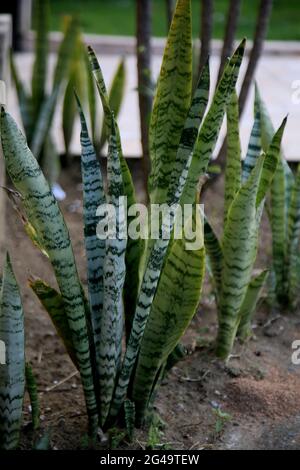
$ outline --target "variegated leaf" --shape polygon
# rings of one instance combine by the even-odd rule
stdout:
[[[90,423],[90,430],[93,435],[97,430],[98,419],[97,414],[97,406],[94,387],[90,347],[86,319],[84,298],[82,292],[82,288],[79,280],[69,234],[64,219],[58,206],[36,160],[28,148],[24,137],[11,116],[2,109],[1,116],[1,130],[2,146],[7,170],[14,185],[23,198],[23,202],[27,217],[34,228],[46,251],[52,264],[64,303],[70,329],[83,384]]]
[[[7,254],[4,270],[0,294],[0,335],[1,345],[4,344],[5,348],[4,350],[5,362],[0,364],[0,449],[10,450],[14,449],[18,446],[22,415],[23,401],[25,389],[25,350],[24,327],[24,316],[19,289],[13,272],[9,256]]]

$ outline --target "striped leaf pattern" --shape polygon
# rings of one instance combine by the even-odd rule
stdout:
[[[192,319],[198,305],[200,297],[205,265],[205,259],[203,241],[197,250],[186,250],[187,239],[183,238],[174,241],[162,272],[158,288],[154,298],[142,341],[133,384],[133,399],[136,405],[137,424],[141,424],[158,372],[174,349]],[[197,229],[201,232],[200,216],[197,212]]]
[[[286,249],[287,229],[287,214],[285,202],[286,182],[282,160],[280,160],[277,169],[271,189],[271,196],[270,219],[272,234],[272,244],[273,266],[276,278],[276,290],[278,299],[284,299],[285,295],[284,293],[286,289],[285,284],[286,275],[284,271],[284,265]]]
[[[242,171],[242,180],[243,182],[247,180],[251,172],[254,167],[258,157],[261,153],[262,148],[261,139],[261,129],[260,110],[255,107],[255,114],[254,123],[251,132],[247,152],[245,159],[242,166],[243,170]],[[265,151],[268,149],[266,147]]]
[[[294,183],[290,170],[283,156],[281,155],[271,187],[270,208],[270,221],[272,233],[272,244],[273,266],[275,274],[275,290],[277,299],[279,303],[285,305],[288,301],[287,297],[288,287],[288,271],[286,267],[286,261],[288,242],[288,217],[291,193],[291,189]],[[268,148],[274,133],[274,128],[268,112],[256,86],[256,106],[259,110],[261,115],[261,133],[263,149]]]
[[[286,180],[283,159],[282,157],[278,164],[277,170],[271,187],[271,211],[274,212],[274,219],[277,219],[278,225],[278,233],[276,233],[276,226],[272,227],[273,241],[277,244],[278,248],[284,245],[287,215],[287,208],[285,203],[286,185]],[[264,152],[266,152],[271,142],[274,132],[274,128],[271,119],[256,85],[255,94],[255,98],[256,108],[259,112],[261,117],[261,141]],[[272,251],[276,254],[277,249]],[[279,259],[280,257],[280,251],[278,251]],[[272,222],[273,216],[271,216],[271,224]]]
[[[257,201],[256,203],[258,208],[264,199],[276,172],[279,160],[281,144],[283,133],[287,122],[287,118],[284,118],[279,128],[275,134],[272,140],[266,153],[267,158],[265,158],[259,187],[257,197]]]
[[[283,132],[286,124],[285,118],[273,137],[266,155],[262,154],[257,160],[255,165],[248,178],[237,193],[229,209],[228,216],[224,229],[222,244],[223,255],[222,278],[219,305],[219,329],[217,341],[217,355],[226,359],[231,351],[240,321],[240,313],[244,300],[247,305],[249,299],[245,300],[257,251],[258,232],[266,195],[274,177],[280,157],[280,149]]]
[[[5,343],[5,364],[0,364],[0,449],[10,450],[14,449],[18,446],[20,430],[22,418],[22,411],[25,386],[25,360],[24,319],[23,311],[19,289],[12,268],[9,256],[7,254],[4,270],[0,294],[0,339]]]
[[[30,363],[26,363],[25,366],[26,388],[28,392],[30,399],[31,408],[32,424],[34,430],[38,429],[40,424],[40,410],[38,394],[37,385]]]
[[[174,166],[170,177],[170,181],[166,199],[167,204],[171,205],[179,181],[181,177],[181,174],[185,167],[189,158],[192,154],[195,146],[199,130],[199,127],[202,121],[208,101],[210,82],[209,63],[208,60],[203,69],[199,81],[193,96],[183,129],[181,135],[180,142],[178,147]],[[154,244],[154,240],[148,240],[147,246],[148,254],[150,253]]]
[[[99,162],[97,160],[94,148],[90,140],[86,122],[79,99],[76,94],[81,124],[81,133],[80,138],[82,151],[81,156],[81,166],[83,189],[84,229],[84,234],[87,263],[87,275],[89,298],[89,302],[91,313],[91,320],[93,328],[94,344],[96,352],[96,362],[99,369],[100,365],[101,317],[103,313],[103,270],[105,255],[105,241],[97,237],[97,222],[98,224],[97,210],[99,206],[106,203],[106,197],[104,192],[103,181]]]
[[[26,215],[36,231],[39,238],[42,242],[52,264],[64,303],[70,329],[82,380],[90,423],[90,432],[95,434],[97,427],[97,409],[92,372],[92,367],[84,301],[81,285],[79,280],[69,234],[62,215],[37,162],[28,148],[24,137],[11,116],[2,109],[1,116],[1,128],[2,146],[7,170],[16,188],[22,196]]]
[[[221,287],[221,294],[219,304],[219,328],[217,342],[217,355],[222,358],[226,359],[232,348],[238,326],[239,312],[249,284],[256,254],[258,233],[256,221],[256,200],[265,156],[261,156],[258,160],[249,178],[241,188],[231,205],[224,231],[222,243],[223,253],[223,263]]]
[[[162,238],[161,233],[172,233],[177,205],[179,202],[183,192],[192,158],[191,153],[180,177],[177,188],[170,205],[170,225],[167,220],[163,220],[159,238],[155,243],[152,249],[145,269],[131,331],[118,382],[115,393],[115,396],[111,411],[112,416],[116,416],[126,396],[126,392],[137,356],[144,331],[161,273],[169,244],[169,239]],[[170,194],[166,198],[170,200]]]
[[[204,214],[204,237],[206,253],[209,259],[211,269],[216,290],[216,296],[218,301],[219,294],[221,287],[222,270],[223,256],[222,249],[218,238],[210,224],[206,216]]]
[[[179,179],[189,157],[193,151],[198,136],[199,128],[201,123],[207,106],[209,94],[210,82],[210,74],[209,63],[208,60],[203,69],[193,96],[189,110],[185,121],[176,155],[175,163],[170,178],[170,185],[169,183],[167,202],[169,203],[172,199],[177,187]]]
[[[250,337],[252,333],[251,323],[261,291],[265,283],[266,279],[268,275],[268,270],[264,270],[256,276],[252,277],[250,282],[243,302],[239,313],[240,319],[238,329],[238,333],[239,338],[243,341],[247,340]]]
[[[229,208],[236,194],[239,190],[241,185],[241,149],[239,131],[239,117],[238,98],[236,92],[234,91],[227,106],[227,154],[226,158],[225,181],[224,208],[224,223],[226,223],[226,219]]]
[[[298,299],[297,292],[300,278],[299,273],[299,250],[300,228],[300,165],[298,165],[296,179],[292,191],[288,216],[288,232],[287,255],[287,272],[288,294],[288,301],[290,306],[296,306]]]
[[[135,240],[130,238],[128,240],[126,254],[126,271],[124,295],[124,300],[127,338],[129,336],[135,310],[140,282],[139,270],[141,257],[144,251],[143,240],[139,239]],[[94,75],[104,111],[104,121],[107,131],[107,135],[111,134],[112,111],[110,107],[108,94],[101,69],[95,54],[92,48],[88,47],[89,58],[92,70]],[[117,146],[121,167],[124,190],[124,194],[127,198],[128,208],[136,203],[136,199],[135,192],[130,172],[125,159],[123,155],[119,131],[117,123],[115,121]],[[129,215],[127,218],[128,227],[132,219]]]
[[[112,115],[112,111],[110,107],[108,94],[104,80],[102,71],[93,49],[89,45],[88,49],[88,53],[91,66],[97,86],[104,112],[104,118],[105,124],[107,131],[107,135],[111,135]],[[124,192],[127,197],[128,205],[132,204],[136,201],[134,188],[131,175],[126,161],[123,155],[119,131],[117,123],[115,121],[116,133],[117,146],[118,154],[120,159],[122,171],[122,175],[124,187]]]
[[[230,98],[235,87],[245,48],[245,40],[243,40],[235,52],[225,68],[223,75],[219,83],[208,112],[201,127],[194,151],[192,160],[185,189],[181,199],[181,203],[193,203],[194,201],[196,188],[200,177],[204,175],[213,152],[217,141],[228,101]]]
[[[115,208],[116,218],[116,238],[107,237],[106,242],[106,247],[103,276],[104,288],[104,300],[103,309],[104,313],[100,318],[100,334],[101,336],[99,348],[100,352],[100,381],[101,397],[100,401],[101,407],[101,416],[102,424],[104,424],[108,414],[117,374],[121,359],[121,353],[123,330],[123,316],[122,293],[125,277],[125,256],[127,240],[124,236],[124,232],[126,220],[124,201],[124,194],[122,172],[118,153],[116,127],[113,120],[111,127],[112,132],[110,137],[107,166],[108,190],[107,194],[108,202]]]
[[[83,56],[83,65],[85,69],[86,79],[86,90],[87,98],[89,113],[89,120],[91,132],[92,140],[94,146],[96,150],[98,150],[100,141],[100,125],[98,121],[98,109],[97,94],[96,82],[94,78],[93,72],[91,68],[88,51],[86,47],[84,47]]]
[[[150,121],[149,132],[149,142],[151,162],[151,172],[149,180],[149,189],[151,203],[165,203],[171,177],[183,127],[190,104],[192,81],[192,49],[191,26],[191,0],[178,0],[176,6],[165,49]]]
[[[116,119],[119,114],[124,96],[126,80],[126,72],[124,59],[121,59],[114,76],[112,82],[108,95],[108,100],[110,108],[113,112]],[[102,126],[101,137],[99,148],[101,150],[107,139],[107,129],[104,121]]]

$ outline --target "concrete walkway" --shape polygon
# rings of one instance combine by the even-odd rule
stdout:
[[[292,161],[300,160],[300,50],[299,43],[292,43],[290,47],[286,43],[271,42],[266,44],[266,54],[262,57],[257,70],[256,78],[263,98],[266,102],[274,124],[277,128],[285,115],[290,114],[283,143],[284,152],[287,159]],[[136,60],[134,54],[127,54],[126,59],[126,68],[127,74],[126,93],[119,119],[120,130],[125,156],[134,157],[139,157],[141,153],[138,106],[137,87]],[[253,120],[253,91],[252,89],[241,123],[241,136],[243,153],[246,149]],[[111,54],[99,56],[106,83],[110,83],[119,59],[118,55]],[[16,55],[16,61],[23,80],[29,83],[33,58],[32,53],[25,53]],[[55,117],[53,133],[60,152],[64,152],[64,147],[61,126],[61,114],[59,109]],[[156,47],[153,62],[153,76],[157,77],[160,68],[162,47]],[[19,120],[18,105],[13,91],[8,98],[8,107],[12,115]],[[214,87],[220,57],[214,52],[211,58],[212,83]],[[71,148],[76,155],[80,152],[79,139],[79,124],[77,123]],[[56,54],[52,53],[49,61],[52,69]],[[246,66],[247,56],[240,72],[243,76]]]

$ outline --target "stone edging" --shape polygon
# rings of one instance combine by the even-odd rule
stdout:
[[[135,53],[135,38],[130,36],[114,36],[87,34],[84,35],[86,43],[91,45],[98,54],[115,55],[131,55]],[[264,48],[264,55],[300,55],[300,42],[296,41],[266,41]],[[153,53],[156,55],[162,55],[165,44],[165,38],[153,38],[152,43]],[[56,51],[61,39],[61,32],[50,32],[50,46],[52,51]],[[34,32],[30,30],[24,44],[25,50],[31,51],[33,49],[34,41]],[[212,54],[218,54],[221,52],[222,44],[222,40],[212,40]],[[249,39],[246,53],[251,50],[252,43]]]

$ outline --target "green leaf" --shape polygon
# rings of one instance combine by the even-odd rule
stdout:
[[[30,398],[31,408],[32,424],[34,430],[38,429],[40,425],[40,410],[38,394],[37,385],[33,372],[31,365],[27,362],[25,366],[26,386]]]
[[[227,106],[227,145],[226,168],[225,173],[224,218],[224,223],[226,223],[227,212],[235,196],[239,190],[241,185],[241,149],[239,131],[239,117],[238,98],[236,92],[234,91]]]
[[[11,116],[2,109],[1,116],[1,131],[2,145],[6,168],[14,185],[21,195],[28,220],[32,224],[48,255],[53,267],[59,288],[63,299],[74,346],[82,380],[90,423],[90,432],[95,433],[97,429],[97,406],[94,388],[90,347],[86,321],[84,297],[83,297],[81,284],[79,280],[72,248],[68,231],[60,209],[46,181],[36,160],[28,148],[24,137]]]
[[[268,270],[264,270],[259,274],[251,279],[243,302],[239,313],[240,317],[240,320],[238,328],[238,333],[239,338],[243,341],[247,340],[251,335],[252,330],[251,325],[252,320],[262,288],[263,288],[269,272]]]
[[[103,76],[103,74],[93,49],[89,45],[88,49],[88,53],[91,66],[94,76],[102,104],[104,112],[104,118],[106,129],[107,135],[111,135],[112,117],[113,113],[110,107],[109,98]],[[117,123],[115,121],[116,132],[117,148],[121,166],[122,170],[122,175],[124,187],[124,192],[127,197],[128,205],[129,206],[135,203],[136,200],[134,188],[131,175],[126,161],[123,155],[121,143],[120,135]]]
[[[25,388],[25,355],[24,324],[24,316],[19,289],[13,272],[9,256],[7,255],[5,263],[0,295],[0,340],[4,343],[5,351],[5,364],[0,364],[0,449],[5,450],[15,449],[18,445],[20,430],[22,419],[22,411]]]
[[[133,399],[135,403],[138,423],[142,421],[151,393],[155,379],[161,367],[166,361],[178,343],[194,315],[200,299],[205,265],[205,258],[203,242],[203,237],[199,246],[196,250],[190,250],[186,248],[187,238],[182,238],[174,241],[162,272],[157,291],[155,295],[141,344],[133,385]],[[198,213],[197,231],[201,234],[202,228],[200,224],[200,214]]]
[[[100,240],[97,236],[97,227],[98,221],[97,210],[99,206],[106,203],[106,199],[100,165],[96,157],[95,151],[89,137],[87,126],[80,102],[76,94],[81,124],[81,133],[80,137],[82,150],[81,157],[81,167],[83,187],[84,232],[86,254],[87,260],[87,276],[89,296],[89,301],[91,313],[91,318],[98,371],[100,366],[101,318],[103,314],[103,271],[105,255],[105,240]]]
[[[124,403],[125,420],[126,424],[126,428],[127,432],[130,442],[132,442],[134,433],[135,425],[135,406],[134,402],[133,402],[128,399],[126,399]]]
[[[170,178],[174,165],[182,131],[190,103],[192,80],[192,49],[191,26],[191,0],[178,0],[170,29],[164,54],[151,116],[149,131],[149,144],[152,167],[149,182],[149,190],[151,203],[165,203],[170,182]]]
[[[210,264],[211,269],[215,286],[216,298],[217,296],[217,303],[220,292],[221,288],[222,271],[223,255],[221,246],[217,236],[211,226],[206,216],[204,216],[204,236],[205,246],[206,252],[209,258]]]
[[[227,218],[227,222],[225,226],[222,243],[223,253],[223,263],[221,287],[221,293],[219,303],[219,328],[217,342],[217,355],[222,358],[226,359],[231,351],[237,330],[239,321],[239,312],[248,288],[254,263],[256,257],[258,233],[256,201],[265,158],[263,154],[258,160],[248,179],[240,189],[230,207]]]
[[[120,366],[121,360],[123,328],[123,317],[122,294],[126,274],[125,265],[125,256],[127,240],[124,231],[126,220],[125,206],[122,173],[118,151],[116,129],[112,114],[111,135],[109,141],[109,146],[107,166],[107,178],[108,182],[107,197],[107,202],[116,209],[114,216],[116,233],[106,238],[105,255],[103,274],[104,290],[103,313],[100,318],[100,343],[99,347],[100,355],[100,366],[99,370],[101,395],[100,401],[101,409],[101,420],[103,425],[107,418],[114,389],[116,377]]]
[[[256,96],[254,112],[255,114],[254,123],[252,128],[248,146],[247,152],[242,168],[242,180],[243,182],[247,180],[251,172],[255,165],[258,158],[261,153],[262,148],[261,139],[261,121],[260,110],[256,103],[257,98]]]
[[[280,159],[273,181],[271,188],[270,222],[271,223],[272,239],[272,247],[273,267],[275,272],[276,282],[276,294],[279,299],[284,297],[286,275],[284,271],[285,261],[285,255],[287,247],[286,241],[287,239],[287,210],[285,202],[286,184],[283,164],[282,163],[282,159]]]
[[[288,235],[287,258],[287,271],[288,293],[288,301],[291,306],[295,306],[297,302],[298,298],[297,294],[299,283],[299,249],[300,227],[300,165],[298,165],[296,179],[292,191],[288,217]]]
[[[98,150],[100,143],[100,138],[99,134],[100,130],[100,125],[98,121],[98,110],[97,101],[96,97],[98,96],[96,85],[90,63],[88,51],[84,47],[83,56],[83,65],[85,69],[87,97],[89,113],[89,118],[91,129],[92,142],[96,150]]]
[[[283,122],[275,134],[266,153],[266,157],[264,161],[264,164],[257,196],[257,206],[258,208],[265,197],[267,192],[274,177],[280,157],[280,150],[282,138],[285,127],[288,118],[284,118]]]
[[[29,284],[32,289],[49,315],[58,335],[62,340],[65,347],[72,361],[78,370],[78,365],[76,357],[76,352],[73,345],[71,332],[66,314],[65,307],[62,297],[57,291],[40,279],[36,280],[30,280]]]
[[[165,374],[171,370],[177,363],[187,356],[187,350],[183,344],[179,343],[178,343],[170,355],[169,355],[164,368],[164,372]]]
[[[159,238],[156,241],[151,251],[147,261],[141,285],[132,327],[117,386],[114,399],[111,410],[111,416],[113,417],[117,415],[122,404],[125,398],[127,389],[136,359],[152,304],[154,298],[169,245],[169,238],[162,237],[162,233],[172,233],[174,224],[175,216],[185,185],[188,172],[191,163],[192,155],[191,153],[179,178],[177,188],[172,201],[171,196],[171,190],[166,199],[171,201],[169,206],[170,210],[168,216],[162,225]]]
[[[70,152],[70,145],[73,135],[74,125],[77,115],[77,110],[76,101],[74,97],[74,90],[76,90],[77,95],[85,97],[85,90],[87,83],[85,61],[86,51],[80,30],[78,29],[76,37],[76,44],[71,61],[69,79],[65,91],[63,105],[63,131],[66,153],[68,156]]]
[[[199,133],[188,175],[186,186],[183,194],[181,198],[181,203],[193,203],[195,198],[196,188],[200,177],[204,175],[214,150],[223,120],[227,104],[235,87],[245,48],[245,40],[243,40],[226,66],[222,77],[219,83],[208,112],[204,120]]]
[[[125,260],[126,264],[126,275],[124,289],[124,300],[127,336],[129,336],[136,305],[138,292],[140,284],[140,277],[139,270],[141,257],[144,250],[143,244],[143,240],[139,239],[135,240],[130,237],[128,240]],[[108,95],[100,66],[93,50],[90,46],[88,50],[91,67],[96,81],[104,112],[104,120],[107,130],[109,136],[111,133],[112,111],[110,107]],[[120,136],[117,124],[115,121],[116,131],[116,136],[118,153],[120,160],[124,190],[124,194],[127,198],[128,207],[133,206],[136,202],[136,198],[132,178],[122,151]],[[132,219],[132,217],[128,216],[127,221],[128,227]]]
[[[116,119],[119,114],[124,97],[126,80],[126,73],[124,59],[122,59],[118,65],[117,69],[114,76],[110,89],[108,99],[110,108],[113,112]],[[103,123],[101,134],[101,138],[99,148],[101,150],[107,139],[106,126],[104,121]]]
[[[273,266],[275,272],[276,284],[276,295],[279,302],[285,302],[287,289],[287,273],[285,261],[286,257],[288,230],[288,215],[291,193],[291,189],[293,185],[293,177],[287,163],[281,154],[272,183],[271,188],[270,220],[272,233],[272,244]],[[262,144],[264,151],[268,148],[274,134],[274,128],[264,102],[262,100],[257,87],[256,88],[256,107],[259,111],[261,116],[261,130]]]
[[[170,179],[170,183],[167,194],[167,203],[171,202],[174,196],[180,178],[183,170],[185,167],[189,158],[193,151],[198,137],[199,127],[201,123],[208,103],[210,83],[210,74],[209,63],[208,60],[203,68],[190,105],[181,135],[179,144],[176,155],[175,161]]]
[[[208,60],[203,68],[197,87],[194,93],[182,132],[179,145],[177,151],[175,162],[170,179],[170,184],[168,189],[166,203],[171,205],[185,167],[187,167],[187,163],[191,158],[198,135],[200,125],[204,115],[208,100],[210,82],[209,64]],[[154,245],[154,240],[148,240],[147,246],[148,256]]]

